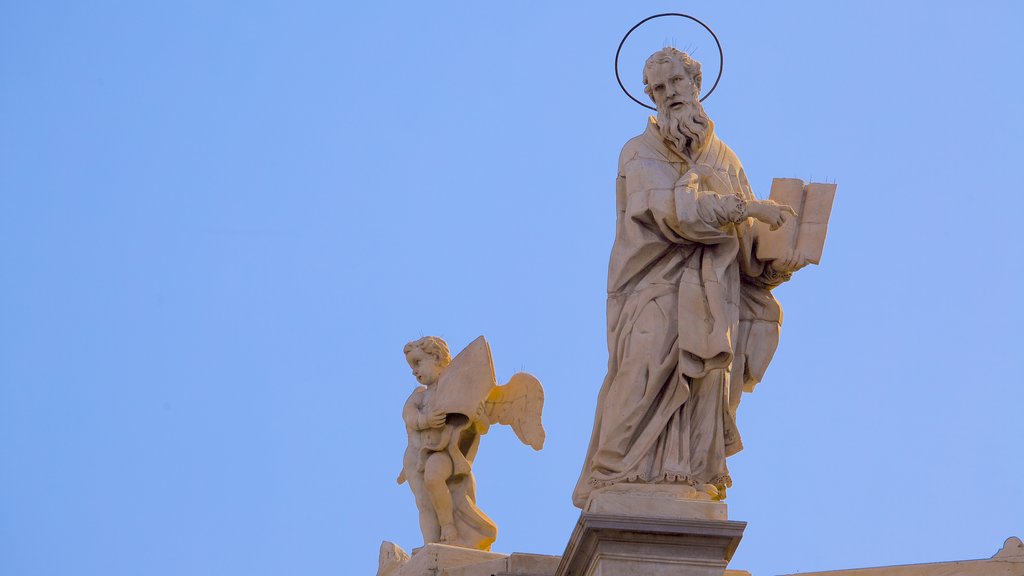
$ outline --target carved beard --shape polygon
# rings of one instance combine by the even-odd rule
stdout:
[[[674,149],[686,158],[690,158],[703,147],[710,128],[711,123],[699,100],[695,99],[691,102],[687,102],[682,108],[674,111],[667,107],[659,108],[658,113],[658,127],[662,136],[671,143]]]

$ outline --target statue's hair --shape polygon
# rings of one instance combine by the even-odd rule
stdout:
[[[403,351],[408,361],[408,356],[413,350],[418,349],[436,358],[439,364],[443,367],[447,367],[451,361],[451,356],[448,346],[444,340],[439,337],[433,336],[426,336],[406,344]]]
[[[683,65],[684,69],[693,81],[699,94],[701,87],[702,75],[700,63],[692,58],[686,53],[680,51],[673,47],[666,47],[651,55],[647,60],[645,64],[643,74],[644,92],[654,101],[652,92],[652,88],[649,83],[649,73],[656,65],[666,63],[679,62]]]

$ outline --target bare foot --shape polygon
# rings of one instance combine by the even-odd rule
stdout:
[[[441,527],[440,542],[448,544],[454,543],[458,538],[458,532],[454,524],[448,524]]]

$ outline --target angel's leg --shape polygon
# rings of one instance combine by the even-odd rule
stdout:
[[[452,475],[453,469],[451,458],[445,452],[433,452],[428,458],[425,464],[424,475],[425,484],[436,514],[441,533],[441,542],[451,542],[457,535],[454,525],[452,501],[451,494],[446,482]]]
[[[435,512],[425,486],[423,475],[414,471],[413,473],[409,474],[407,479],[410,487],[414,495],[416,506],[419,512],[420,526],[423,537],[424,544],[436,542],[440,541],[440,527],[437,520]]]

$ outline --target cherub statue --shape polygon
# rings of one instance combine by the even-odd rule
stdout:
[[[429,336],[409,343],[403,349],[419,385],[404,404],[403,415],[409,440],[398,484],[408,482],[416,500],[424,543],[440,543],[488,551],[497,534],[497,526],[476,505],[472,464],[481,438],[493,423],[511,425],[519,440],[539,451],[543,446],[545,435],[541,419],[544,395],[540,382],[531,375],[521,372],[514,375],[505,386],[497,386],[489,346],[481,335],[452,360],[446,342],[438,337]]]

